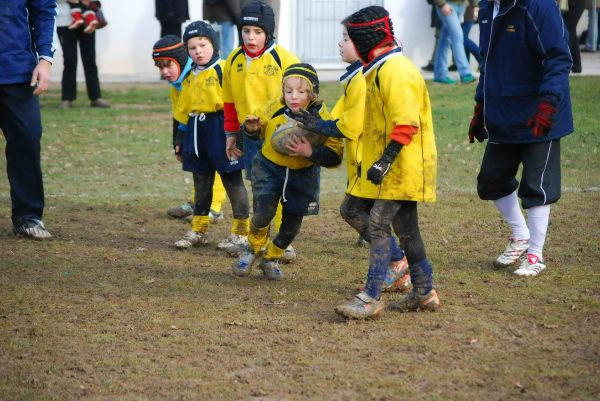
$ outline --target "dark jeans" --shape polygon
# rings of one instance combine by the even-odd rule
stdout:
[[[38,97],[32,94],[33,90],[28,82],[20,84],[0,85],[0,127],[6,139],[6,146],[5,151],[7,163],[7,173],[10,186],[10,192],[12,204],[12,219],[14,226],[19,225],[31,218],[42,219],[44,204],[44,193],[40,157],[40,143],[42,132],[40,109]]]
[[[469,34],[474,23],[473,21],[464,21],[461,25],[463,32],[465,51],[468,59],[470,54],[474,56],[479,64],[481,63],[481,57],[479,51],[479,46],[469,38]]]
[[[101,98],[101,93],[96,62],[95,41],[95,33],[89,34],[84,33],[82,28],[70,30],[66,27],[58,27],[57,32],[63,52],[64,66],[62,80],[62,100],[67,100],[72,101],[76,99],[77,93],[77,84],[76,80],[77,68],[77,42],[79,45],[84,71],[88,96],[90,100],[95,100]]]

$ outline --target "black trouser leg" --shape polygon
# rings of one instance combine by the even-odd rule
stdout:
[[[78,30],[70,30],[66,27],[58,27],[57,30],[58,37],[63,51],[63,70],[61,83],[62,95],[62,100],[74,101],[77,96],[77,85],[76,81],[77,65],[77,46]]]
[[[88,97],[91,100],[95,100],[101,98],[100,82],[98,76],[98,71],[96,63],[95,40],[95,32],[90,34],[84,33],[82,29],[78,30],[78,37],[81,56],[86,82]]]

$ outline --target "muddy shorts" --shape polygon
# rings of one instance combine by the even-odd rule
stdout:
[[[256,198],[267,195],[280,197],[284,211],[291,214],[304,216],[318,214],[319,206],[320,167],[314,165],[308,168],[296,169],[290,169],[276,164],[265,158],[260,150],[254,159],[252,170],[252,184],[253,196]]]

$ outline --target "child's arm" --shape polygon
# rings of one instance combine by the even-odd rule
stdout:
[[[324,136],[338,138],[346,138],[337,126],[337,120],[323,120],[318,112],[311,112],[303,109],[295,113],[292,113],[291,118],[301,123],[303,128],[315,132]]]
[[[245,121],[241,128],[242,132],[251,139],[256,140],[260,139],[261,133],[262,125],[260,117],[254,116],[247,116]]]
[[[309,141],[303,137],[292,137],[287,147],[291,156],[305,157],[312,161],[316,165],[324,167],[334,167],[340,164],[342,160],[339,154],[333,149],[327,146],[317,146],[313,148]]]

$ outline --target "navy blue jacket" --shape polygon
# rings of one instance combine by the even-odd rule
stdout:
[[[57,8],[55,0],[0,0],[0,85],[30,82],[33,71],[39,61],[38,57],[44,57],[52,61],[55,48],[53,41],[56,23]]]
[[[476,93],[475,100],[484,106],[485,125],[489,134],[489,141],[493,143],[531,143],[547,141],[565,136],[574,130],[569,88],[569,75],[572,63],[567,39],[568,35],[555,0],[517,0],[503,1],[496,19],[493,19],[494,1],[484,0],[480,2],[479,20],[480,26],[480,50],[482,57],[481,74]],[[545,97],[551,99],[557,106],[554,124],[547,137],[534,138],[531,129],[526,126],[527,122],[535,113],[540,100]]]

